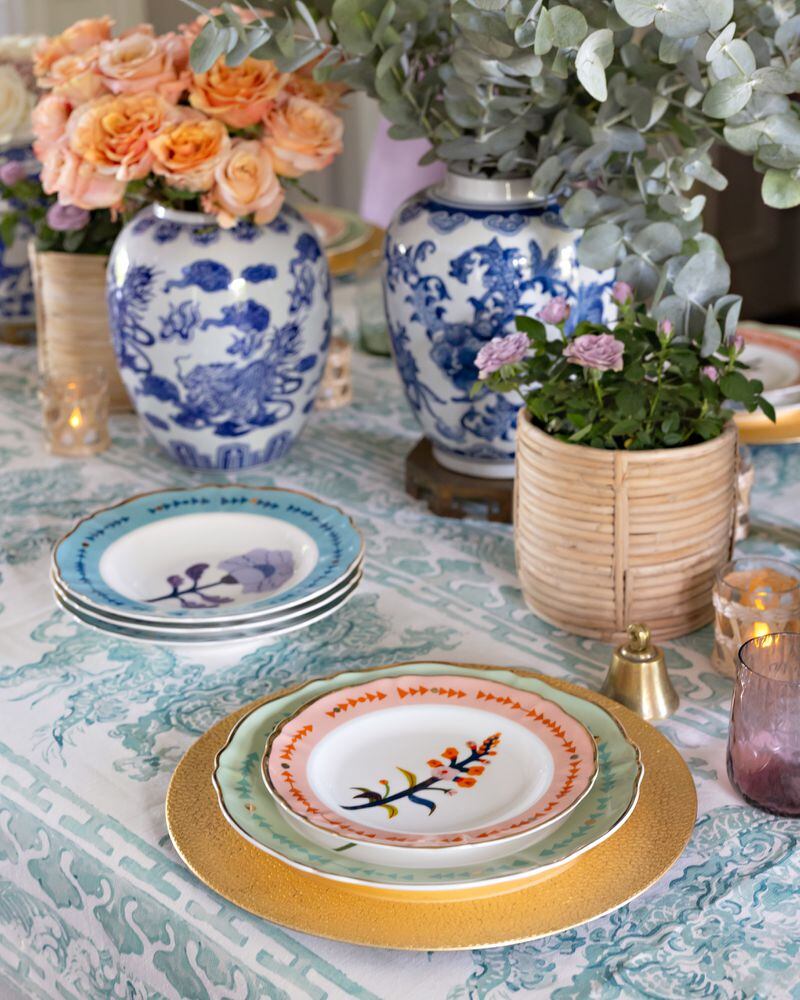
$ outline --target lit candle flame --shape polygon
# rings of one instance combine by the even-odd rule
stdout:
[[[81,428],[83,421],[81,412],[78,407],[74,407],[69,415],[68,422],[71,428],[76,429]]]
[[[761,637],[769,634],[771,630],[769,625],[764,622],[755,622],[753,626],[753,638]],[[761,611],[765,611],[766,607],[765,603],[761,596],[755,596],[753,604],[754,603],[755,609]]]

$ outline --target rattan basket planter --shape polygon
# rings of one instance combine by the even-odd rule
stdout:
[[[36,304],[38,366],[41,373],[56,371],[77,373],[86,368],[100,366],[108,373],[110,409],[115,412],[132,410],[129,397],[119,375],[111,340],[106,303],[105,273],[108,257],[102,255],[36,251],[31,242],[29,251]]]
[[[517,569],[526,603],[543,620],[580,635],[611,642],[623,642],[628,622],[646,622],[655,638],[662,640],[688,633],[712,620],[711,590],[716,569],[730,558],[733,542],[736,489],[737,434],[732,424],[716,439],[691,447],[632,452],[603,450],[560,442],[534,426],[524,408],[518,420],[514,512]]]

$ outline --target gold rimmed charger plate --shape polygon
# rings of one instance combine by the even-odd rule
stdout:
[[[512,883],[425,893],[350,885],[302,872],[262,852],[238,835],[221,814],[211,779],[215,756],[238,720],[256,706],[288,693],[284,690],[245,706],[217,723],[186,752],[171,779],[166,802],[167,825],[174,846],[188,867],[213,891],[251,913],[291,929],[356,944],[407,950],[448,950],[493,947],[541,937],[577,926],[618,908],[642,893],[671,868],[682,852],[694,827],[697,803],[694,782],[682,758],[665,737],[633,713],[598,693],[531,671],[512,670],[518,674],[534,676],[559,689],[597,703],[616,717],[641,752],[644,773],[638,804],[622,828],[603,843],[553,871]],[[494,669],[475,664],[457,664],[472,669]]]

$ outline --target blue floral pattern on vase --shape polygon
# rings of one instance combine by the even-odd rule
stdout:
[[[203,216],[156,207],[145,210],[123,229],[112,252],[108,275],[108,306],[115,350],[122,377],[151,435],[177,460],[192,467],[235,469],[278,460],[289,449],[311,411],[323,371],[331,329],[330,280],[325,257],[309,225],[289,206],[269,227],[243,222],[227,231],[206,222]]]
[[[517,400],[484,390],[473,398],[469,392],[477,377],[476,354],[487,341],[512,331],[516,314],[536,315],[550,298],[563,295],[571,305],[570,329],[583,320],[613,319],[614,311],[610,296],[613,274],[578,266],[576,255],[580,233],[562,225],[557,205],[493,204],[478,205],[447,200],[430,188],[413,197],[399,209],[388,231],[385,248],[384,287],[389,331],[406,396],[440,462],[453,469],[481,476],[513,476],[514,442]]]
[[[26,217],[20,217],[14,239],[8,246],[0,238],[0,324],[32,324],[36,321],[32,280],[28,259],[27,243],[33,232],[33,227]],[[29,177],[38,176],[39,166],[29,145],[6,148],[0,152],[0,164],[13,161],[22,163],[26,167]],[[20,207],[0,199],[0,214],[10,208]]]

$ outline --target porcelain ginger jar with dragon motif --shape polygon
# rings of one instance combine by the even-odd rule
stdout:
[[[568,332],[583,320],[611,320],[615,314],[610,294],[614,275],[578,265],[576,252],[581,233],[563,225],[557,203],[536,201],[526,179],[507,180],[478,178],[450,172],[442,184],[419,192],[400,207],[387,232],[384,272],[385,303],[393,351],[407,396],[439,463],[452,471],[478,477],[509,478],[514,475],[515,420],[520,400],[484,389],[475,396],[470,391],[477,378],[476,355],[485,342],[513,331],[515,315],[536,316],[551,298],[562,295],[571,307]]]
[[[222,229],[211,217],[155,205],[138,214],[120,233],[109,260],[107,292],[114,347],[121,375],[138,412],[153,437],[178,462],[199,468],[232,470],[280,460],[301,431],[313,407],[324,369],[331,329],[330,280],[326,259],[312,228],[294,209],[286,205],[270,224],[259,226],[243,220],[231,229]]]

